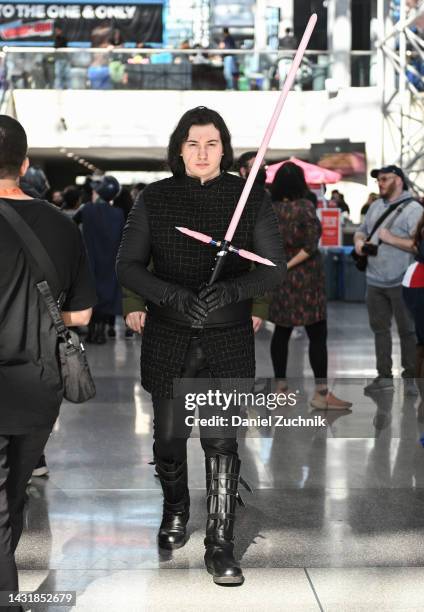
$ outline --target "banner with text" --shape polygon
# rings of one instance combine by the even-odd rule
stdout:
[[[90,42],[95,46],[105,44],[114,30],[119,30],[124,42],[150,42],[161,43],[163,30],[162,4],[62,4],[44,3],[22,4],[7,3],[0,5],[0,40],[7,41],[35,41],[43,39],[53,39],[54,27],[57,26],[61,28],[66,39],[70,42]]]

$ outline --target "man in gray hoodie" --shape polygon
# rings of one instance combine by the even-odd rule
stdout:
[[[391,333],[392,317],[396,320],[401,346],[401,360],[406,395],[418,394],[414,383],[415,351],[416,341],[413,322],[403,301],[401,283],[405,272],[413,257],[413,235],[424,210],[408,190],[408,186],[403,171],[395,164],[371,171],[371,176],[377,179],[380,197],[370,208],[363,222],[354,236],[355,250],[358,255],[368,255],[366,275],[367,285],[367,304],[370,326],[375,338],[377,378],[364,388],[366,393],[393,388],[392,363],[392,338]],[[369,236],[378,220],[390,207],[394,208],[368,241]]]

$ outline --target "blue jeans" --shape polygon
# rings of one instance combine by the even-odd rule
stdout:
[[[237,72],[237,65],[234,56],[226,56],[223,58],[223,62],[224,76],[226,81],[227,89],[234,90],[234,76]]]
[[[55,72],[54,89],[68,89],[70,85],[70,63],[68,59],[63,57],[55,59]]]

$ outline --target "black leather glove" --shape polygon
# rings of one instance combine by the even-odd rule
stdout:
[[[239,288],[238,282],[234,281],[223,281],[214,283],[201,289],[199,293],[199,299],[206,303],[208,312],[210,312],[227,305],[233,303],[240,301]]]
[[[205,319],[207,315],[207,304],[199,298],[194,292],[178,285],[168,285],[161,300],[161,305],[168,306],[185,315],[188,321],[192,324],[202,323]]]

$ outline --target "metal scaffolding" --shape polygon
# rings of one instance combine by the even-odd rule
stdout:
[[[394,25],[390,12],[391,8],[388,0],[379,0],[379,22],[381,26],[381,38],[377,45],[380,55],[380,81],[382,92],[383,130],[381,159],[382,165],[395,162],[404,169],[416,191],[424,195],[424,40],[422,30],[424,23],[424,1],[418,2],[411,8],[412,3],[405,0],[399,1],[399,20]]]

